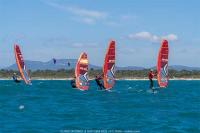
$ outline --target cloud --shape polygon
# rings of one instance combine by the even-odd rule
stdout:
[[[86,9],[76,6],[74,6],[64,5],[52,2],[47,2],[48,5],[55,8],[65,11],[75,16],[76,18],[72,20],[77,20],[83,22],[87,24],[93,24],[98,21],[101,20],[106,19],[108,15],[107,14],[107,13],[99,11]]]
[[[106,13],[98,11],[90,10],[77,7],[66,7],[67,10],[72,13],[76,15],[89,18],[100,19],[106,18],[107,14],[106,16]]]
[[[124,15],[120,15],[120,19],[124,21],[135,21],[138,17],[138,16],[130,14],[122,14]]]
[[[50,47],[65,48],[65,47],[72,48],[95,48],[99,46],[100,46],[98,42],[80,42],[74,41],[66,37],[62,36],[59,36],[55,37],[49,37],[45,38],[44,36],[44,38],[40,38],[40,42],[41,46],[44,46],[46,48]]]
[[[76,17],[71,19],[78,22],[80,22],[91,25],[96,23],[96,20],[92,18],[78,18]]]
[[[77,48],[82,48],[87,47],[91,48],[95,48],[99,45],[96,43],[87,43],[75,42],[77,43],[72,43],[71,46]]]
[[[149,32],[143,31],[144,32],[140,32],[133,34],[129,34],[128,37],[129,39],[142,40],[154,42],[157,42],[163,39],[167,39],[169,41],[174,41],[178,40],[178,36],[174,34],[169,34],[165,36],[158,36],[153,34]]]
[[[170,41],[174,41],[178,40],[178,36],[174,34],[170,34],[166,36],[161,37],[164,39],[166,39]]]
[[[150,34],[152,33],[146,32],[138,32],[140,33],[131,34],[128,36],[130,39],[134,39],[143,40],[153,41],[157,41],[159,37],[155,35]]]
[[[47,1],[45,3],[49,6],[59,10],[65,11],[67,13],[72,15],[71,20],[78,22],[80,22],[91,25],[99,22],[108,26],[112,26],[114,27],[119,26],[123,26],[127,23],[131,23],[136,22],[137,16],[132,14],[116,14],[112,14],[102,11],[88,9],[78,6],[75,5],[61,4],[57,2]]]

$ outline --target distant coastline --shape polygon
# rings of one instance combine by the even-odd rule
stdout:
[[[72,78],[41,78],[37,77],[39,78],[33,78],[30,80],[55,80],[68,81],[74,79]],[[122,80],[123,81],[148,81],[148,79],[146,78],[122,78],[118,79],[118,78],[115,80],[120,81]],[[187,81],[192,80],[200,80],[200,78],[173,78],[168,80],[174,81],[172,80],[189,80]],[[0,78],[0,80],[13,80],[10,78]],[[95,79],[93,78],[92,78],[88,80],[90,80],[91,81]],[[154,79],[155,82],[157,79]]]
[[[45,70],[29,71],[30,76],[32,80],[71,80],[74,76],[74,71],[73,69],[69,70],[62,69],[60,70],[55,70],[57,71],[49,70]],[[115,74],[116,81],[117,80],[148,80],[148,74],[149,70],[147,69],[143,69],[145,70],[117,70]],[[185,70],[179,71],[173,70],[169,70],[169,79],[172,80],[200,80],[200,71],[189,71]],[[12,77],[13,73],[18,73],[19,76],[19,72],[18,71],[10,70],[0,70],[0,80],[12,80]],[[94,79],[96,75],[98,75],[102,73],[102,70],[89,70],[88,75],[89,75],[89,79],[92,80]]]

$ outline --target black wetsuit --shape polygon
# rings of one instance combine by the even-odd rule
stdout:
[[[20,79],[19,81],[16,76],[11,77],[13,78],[14,82],[19,83],[20,83]]]
[[[150,83],[150,87],[148,88],[153,89],[153,79],[149,79]]]
[[[76,85],[75,80],[71,80],[71,84],[72,88],[76,88]]]
[[[149,81],[150,81],[150,85],[149,88],[152,89],[153,89],[153,85],[154,87],[153,83],[153,79],[154,75],[152,71],[150,71],[148,75]]]
[[[95,80],[97,84],[98,85],[100,90],[105,89],[105,88],[101,82],[100,79],[96,78]]]
[[[53,63],[56,64],[56,59],[53,59]]]

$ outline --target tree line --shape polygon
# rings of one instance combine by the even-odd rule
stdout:
[[[45,79],[45,78],[49,79],[69,78],[73,78],[74,76],[74,69],[68,70],[62,69],[54,71],[55,70],[41,70],[33,71],[29,70],[29,75],[30,73],[31,78],[36,79],[41,79],[39,78]],[[129,78],[127,79],[138,78],[147,78],[149,69],[145,69],[143,70],[117,70],[115,74],[115,77],[118,79],[124,79]],[[191,71],[183,70],[179,71],[173,70],[169,70],[169,77],[172,78],[200,78],[200,71]],[[0,69],[0,78],[4,78],[9,79],[12,77],[13,73],[18,73],[19,76],[19,72],[14,70],[6,70],[2,69],[1,71]],[[88,72],[89,78],[95,78],[95,76],[102,73],[102,71],[100,70],[96,70],[92,69]]]

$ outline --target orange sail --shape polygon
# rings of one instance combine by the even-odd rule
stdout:
[[[166,87],[168,84],[169,77],[168,74],[168,57],[169,51],[168,42],[167,40],[163,40],[161,43],[161,46],[158,54],[157,63],[157,73],[158,85],[161,87]]]
[[[27,70],[26,69],[26,68],[22,54],[19,46],[18,45],[14,45],[14,52],[17,66],[20,73],[22,79],[23,79],[26,84],[30,84],[31,83],[31,79],[30,78]]]
[[[85,53],[81,53],[81,54],[76,64],[75,70],[76,82],[76,87],[81,90],[88,90],[89,86],[88,73],[88,63],[87,54]]]
[[[115,80],[114,73],[115,75],[115,41],[111,41],[109,44],[109,46],[108,46],[104,61],[103,70],[103,80],[105,89],[108,90],[112,88],[114,86]]]

